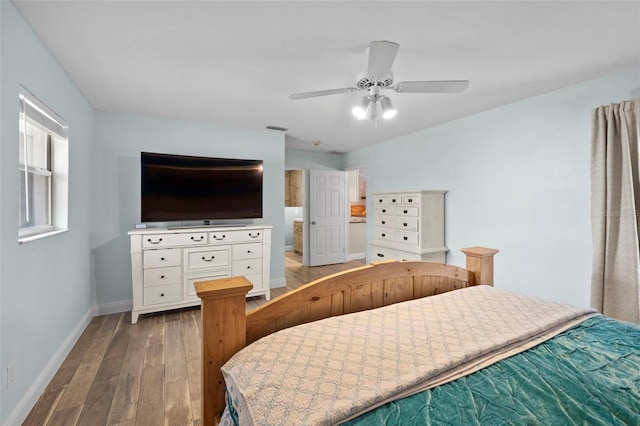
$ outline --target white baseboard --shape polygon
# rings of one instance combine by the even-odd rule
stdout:
[[[131,311],[133,308],[133,304],[132,300],[124,300],[126,301],[121,301],[102,304],[98,305],[94,305],[94,316],[99,316]]]
[[[95,306],[92,306],[82,318],[52,357],[36,379],[22,399],[7,419],[5,425],[21,425],[24,421],[70,352],[94,316]]]
[[[364,252],[360,252],[362,253],[352,253],[348,255],[348,261],[363,259],[367,258],[366,257],[366,253]]]

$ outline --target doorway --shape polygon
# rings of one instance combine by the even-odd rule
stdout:
[[[309,266],[309,231],[310,225],[303,222],[310,220],[309,202],[309,176],[311,172],[307,170],[292,168],[286,168],[285,176],[285,269],[292,267]],[[366,209],[367,179],[366,166],[352,168],[346,172],[346,185],[347,195],[345,203],[347,229],[345,233],[346,243],[344,249],[347,256],[339,262],[363,259],[366,257]]]
[[[284,226],[285,232],[285,268],[299,266],[303,266],[304,240],[303,234],[304,230],[304,203],[306,192],[305,175],[305,171],[300,169],[286,169],[285,174],[285,222]]]

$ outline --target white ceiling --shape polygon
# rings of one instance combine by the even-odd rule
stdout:
[[[345,152],[616,71],[640,63],[640,2],[446,1],[437,2],[363,1],[253,1],[14,1],[15,5],[95,109],[261,130],[270,125],[288,128],[285,139],[287,148],[314,149],[312,141],[321,141],[319,150]],[[393,68],[395,81],[458,79],[470,79],[470,88],[462,94],[415,94],[387,92],[400,113],[392,120],[356,121],[349,110],[365,92],[359,92],[293,101],[287,98],[292,93],[354,86],[357,74],[367,68],[366,46],[372,40],[389,40],[401,44]]]

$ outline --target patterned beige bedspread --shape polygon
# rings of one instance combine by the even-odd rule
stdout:
[[[338,424],[385,403],[455,379],[546,340],[592,315],[593,311],[529,297],[484,286],[478,286],[353,314],[332,318],[287,329],[265,337],[237,353],[222,369],[230,396],[242,425],[329,425]]]

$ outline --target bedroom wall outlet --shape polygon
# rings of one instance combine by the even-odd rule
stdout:
[[[7,383],[6,384],[7,389],[14,383],[15,375],[15,363],[12,363],[7,367],[6,376]]]

